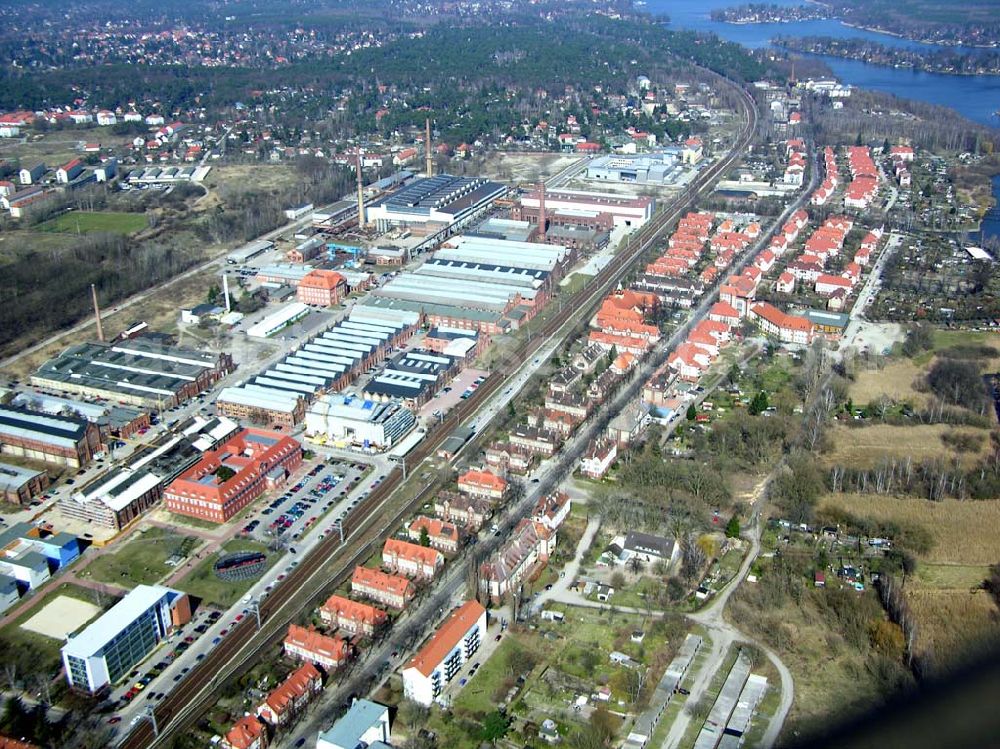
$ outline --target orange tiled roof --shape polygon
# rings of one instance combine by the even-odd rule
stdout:
[[[463,604],[460,608],[453,612],[446,622],[440,627],[430,640],[407,664],[407,668],[415,668],[425,676],[429,676],[442,661],[462,639],[467,632],[479,619],[485,612],[484,607],[474,599]]]

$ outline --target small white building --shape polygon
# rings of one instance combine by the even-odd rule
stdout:
[[[361,747],[389,747],[391,726],[388,707],[365,699],[355,700],[348,712],[330,728],[319,733],[316,744],[316,749],[357,749]]]

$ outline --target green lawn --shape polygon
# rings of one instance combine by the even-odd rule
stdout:
[[[237,582],[228,582],[216,577],[213,567],[219,555],[212,555],[192,570],[190,574],[179,582],[177,586],[192,595],[202,599],[202,603],[216,604],[222,607],[227,607],[233,604],[248,590],[255,580],[249,580]],[[229,541],[223,546],[222,554],[240,551],[259,551],[268,553],[267,569],[277,561],[279,554],[267,551],[266,545],[249,539],[237,538]]]
[[[145,215],[140,213],[72,211],[39,224],[36,229],[43,232],[65,233],[76,234],[99,233],[131,234],[146,228],[147,222]]]
[[[97,557],[81,574],[99,581],[130,587],[141,584],[153,584],[175,569],[164,564],[173,554],[188,556],[198,543],[196,538],[157,527],[151,527],[133,536],[118,552]]]

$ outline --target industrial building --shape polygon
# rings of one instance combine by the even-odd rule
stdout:
[[[94,398],[102,398],[135,406],[160,410],[172,407],[211,388],[216,382],[236,368],[229,353],[213,354],[185,348],[164,345],[143,336],[113,343],[85,343],[72,346],[58,356],[43,363],[31,378],[32,385]]]
[[[416,329],[419,315],[414,313],[372,312],[365,307],[355,306],[348,317],[304,343],[281,361],[239,386],[223,388],[216,401],[220,413],[237,418],[251,418],[286,427],[294,426],[303,420],[308,403],[322,393],[342,389],[385,358],[393,348],[405,343]]]
[[[367,208],[367,218],[380,231],[385,232],[394,227],[404,227],[417,234],[429,234],[457,223],[482,211],[508,191],[505,185],[480,178],[466,178],[444,174],[416,180],[399,190],[378,200]]]
[[[102,439],[110,435],[123,439],[130,438],[140,430],[150,426],[149,414],[139,409],[114,403],[96,403],[53,396],[37,392],[29,393],[23,392],[14,397],[10,404],[51,415],[72,414],[85,418],[98,426]]]
[[[173,183],[188,181],[195,182],[202,182],[211,170],[211,166],[185,166],[183,167],[154,167],[134,169],[126,175],[125,182],[136,185],[143,185]]]
[[[49,477],[45,471],[40,471],[0,462],[0,496],[7,504],[22,505],[27,505],[38,495],[45,491],[49,484]]]
[[[227,262],[231,264],[243,264],[261,255],[266,252],[273,250],[275,246],[273,241],[267,240],[255,240],[227,254]]]
[[[300,302],[292,302],[267,315],[257,323],[247,329],[246,336],[260,338],[267,338],[275,334],[306,316],[311,311],[309,306]]]
[[[365,398],[381,402],[399,400],[407,407],[415,410],[432,397],[458,372],[461,360],[446,355],[417,352],[406,352],[398,355],[388,362],[382,372],[367,383],[362,390]]]
[[[191,618],[190,604],[186,593],[161,586],[138,585],[111,609],[77,635],[71,637],[61,651],[67,679],[72,687],[93,693],[120,680],[176,628],[185,625]]]
[[[76,537],[68,533],[48,533],[33,525],[24,522],[14,524],[0,534],[0,574],[14,578],[20,590],[33,590],[48,580],[52,572],[63,568],[78,558],[80,554],[79,544]]]
[[[565,189],[553,190],[547,189],[544,194],[544,206],[547,217],[551,212],[584,211],[597,214],[606,213],[611,215],[615,227],[622,226],[633,228],[640,226],[650,219],[655,209],[655,199],[648,197],[626,197],[618,194]],[[536,190],[521,196],[520,203],[523,208],[538,214],[542,195]],[[525,219],[530,220],[527,215],[522,215]]]
[[[571,252],[566,247],[470,236],[452,238],[430,259],[413,272],[400,274],[372,293],[365,304],[386,309],[406,310],[419,313],[431,325],[478,331],[493,335],[517,327],[532,318],[547,302],[553,280],[571,260]]]
[[[606,155],[594,159],[587,165],[587,179],[600,181],[657,185],[672,184],[678,181],[684,171],[679,149],[668,149],[651,153],[630,155]]]
[[[454,611],[423,648],[411,659],[402,672],[405,697],[419,704],[429,707],[469,659],[477,652],[486,633],[487,620],[485,608],[475,600],[470,600]]]
[[[157,504],[162,497],[163,489],[181,473],[196,463],[204,453],[231,437],[240,428],[237,423],[223,417],[217,419],[197,420],[181,436],[167,436],[152,449],[138,456],[127,465],[115,468],[69,495],[59,500],[58,507],[61,514],[79,521],[114,530],[120,530]]]
[[[165,505],[171,512],[221,523],[229,520],[266,490],[280,485],[302,462],[302,446],[292,438],[276,433],[253,429],[243,429],[222,444],[204,453],[199,461],[175,478],[164,491]]]
[[[19,408],[0,406],[0,453],[76,468],[87,465],[102,448],[98,428],[92,423],[79,417],[54,416]]]
[[[306,434],[312,436],[320,436],[328,440],[358,445],[371,449],[384,450],[397,443],[415,424],[415,414],[396,400],[378,402],[336,393],[320,396],[306,413]]]

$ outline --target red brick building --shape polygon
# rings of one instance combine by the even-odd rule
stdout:
[[[302,448],[297,441],[281,434],[250,428],[240,431],[213,450],[204,453],[200,461],[177,477],[165,490],[164,497],[166,506],[171,512],[221,523],[229,520],[268,489],[281,484],[287,476],[296,470],[302,462]]]
[[[314,269],[301,279],[297,289],[297,300],[305,304],[324,306],[332,306],[338,304],[343,296],[347,293],[347,284],[343,276],[335,271],[322,269]]]

